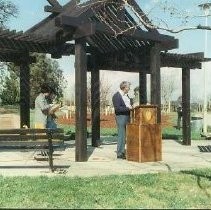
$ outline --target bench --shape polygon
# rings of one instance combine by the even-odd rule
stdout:
[[[53,162],[53,152],[55,147],[64,147],[64,131],[62,128],[52,129],[41,129],[25,128],[22,128],[18,129],[0,129],[0,147],[6,147],[9,149],[15,149],[19,148],[24,149],[30,149],[28,148],[46,150],[47,148],[48,154],[49,167],[52,172],[54,171]]]

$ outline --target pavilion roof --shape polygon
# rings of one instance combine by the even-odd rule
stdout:
[[[138,48],[147,46],[152,44],[155,42],[160,42],[165,50],[177,48],[179,42],[174,37],[161,34],[156,30],[150,29],[143,24],[141,25],[136,22],[128,10],[121,10],[119,9],[121,1],[115,1],[111,0],[105,1],[90,0],[83,4],[77,4],[75,0],[73,0],[63,6],[59,5],[56,3],[52,3],[52,7],[47,6],[45,10],[52,13],[52,14],[25,32],[49,37],[49,40],[62,40],[63,42],[73,40],[81,36],[85,36],[89,45],[97,48],[100,53],[106,53],[110,51],[120,51],[128,48]],[[130,0],[140,15],[146,18],[146,16],[134,0]]]
[[[52,57],[59,58],[63,55],[67,55],[74,54],[75,45],[68,42],[85,36],[87,43],[87,53],[97,52],[101,57],[100,67],[103,69],[113,69],[125,71],[137,71],[141,67],[148,68],[149,62],[149,50],[156,42],[161,43],[163,50],[168,51],[169,49],[176,48],[178,44],[178,40],[171,36],[160,34],[157,30],[149,28],[145,25],[140,25],[134,28],[137,23],[128,10],[119,10],[119,5],[112,0],[105,1],[91,0],[83,4],[77,4],[76,0],[72,0],[62,7],[56,0],[47,0],[51,5],[45,6],[45,11],[52,13],[49,16],[25,32],[5,29],[0,28],[0,60],[8,62],[16,62],[21,59],[23,59],[25,54],[34,52],[41,53],[50,53]],[[178,67],[201,68],[201,62],[206,61],[203,53],[185,54],[166,53],[161,52],[161,66]],[[127,0],[133,6],[137,13],[143,17],[146,22],[150,22],[147,17],[138,5],[135,0]],[[128,30],[128,28],[133,28],[133,30]],[[104,19],[107,18],[107,23]]]

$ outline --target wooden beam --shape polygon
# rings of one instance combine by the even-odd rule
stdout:
[[[105,70],[121,71],[132,72],[140,72],[140,69],[142,69],[142,72],[146,73],[150,73],[149,70],[149,58],[146,58],[146,53],[143,54],[139,52],[135,52],[135,54],[127,52],[120,52],[122,53],[115,52],[117,53],[103,54],[99,55],[98,64],[97,62],[98,69]],[[88,57],[88,70],[90,71],[93,66],[93,63],[90,57]]]
[[[53,46],[43,43],[39,43],[31,41],[27,41],[13,39],[3,38],[0,37],[0,48],[16,51],[23,52],[27,51],[31,52],[48,53]]]
[[[92,24],[88,23],[85,23],[81,25],[77,27],[77,28],[73,36],[74,39],[83,38],[83,37],[92,36],[94,33],[95,35],[95,28],[94,24],[90,23]]]
[[[188,60],[186,61],[185,61],[182,59],[178,59],[177,61],[175,60],[165,60],[164,62],[162,58],[162,60],[161,67],[166,67],[181,68],[199,69],[203,68],[202,67],[201,62],[199,61],[192,61],[192,62]]]
[[[93,57],[94,65],[92,69],[91,70],[91,100],[92,118],[92,146],[94,147],[98,147],[100,144],[100,72],[96,65],[97,59],[96,55],[94,56]]]
[[[139,72],[141,67],[143,69],[145,70],[143,71],[147,70],[147,66],[141,64],[137,64],[135,65],[129,64],[123,61],[121,62],[120,60],[119,62],[115,61],[110,61],[106,64],[107,63],[101,63],[98,65],[99,69],[104,70],[122,71],[131,72]]]
[[[99,64],[98,64],[100,69],[109,70],[119,70],[126,71],[139,72],[140,68],[144,70],[141,70],[146,73],[150,73],[149,69],[150,59],[149,53],[143,49],[140,51],[126,51],[122,50],[121,52],[117,52],[108,54],[102,54],[100,60]],[[203,60],[203,58],[200,59],[196,57],[197,58],[192,58],[185,54],[185,55],[176,54],[175,56],[171,54],[170,55],[166,54],[160,53],[161,61],[161,67],[169,67],[182,68],[197,69],[197,68],[201,69],[201,63]],[[144,50],[144,55],[143,53]]]
[[[61,13],[63,11],[63,7],[59,4],[57,0],[47,0],[51,6],[48,5],[44,7],[44,11],[47,12],[51,12],[57,14]]]
[[[56,7],[62,7],[58,2],[57,0],[47,0],[51,6]]]
[[[78,27],[84,23],[84,20],[82,20],[79,18],[66,15],[61,15],[55,18],[55,26],[60,27],[73,27],[77,28]]]
[[[118,70],[122,68],[123,70],[126,69],[132,69],[128,71],[130,71],[139,72],[141,68],[142,70],[143,68],[143,72],[146,72],[147,67],[149,59],[150,58],[146,58],[146,54],[142,54],[138,52],[132,52],[126,51],[120,52],[118,54],[118,52],[107,54],[103,54],[101,55],[99,60],[98,65],[100,69],[109,70],[110,67],[110,70]]]
[[[182,71],[182,110],[183,118],[182,116],[183,126],[183,144],[186,145],[191,145],[191,135],[190,118],[190,69],[186,68],[183,68]]]
[[[30,128],[30,72],[29,63],[27,62],[22,62],[20,66],[20,125],[21,129],[24,125],[27,125],[28,128]]]
[[[73,29],[75,29],[73,36],[74,39],[78,39],[83,37],[90,36],[94,35],[96,32],[95,27],[95,23],[88,23],[80,20],[80,19],[73,17],[71,17],[72,23],[69,22],[68,18],[68,16],[63,16],[55,18],[55,25],[58,27],[65,27],[65,29],[68,33],[68,28],[69,26],[69,30],[72,32]],[[67,28],[66,24],[63,24],[63,22],[65,22],[68,21],[69,23]],[[69,25],[70,24],[72,25]]]
[[[153,46],[150,52],[150,63],[151,81],[151,104],[159,106],[157,108],[157,119],[158,123],[161,123],[161,93],[160,76],[160,44],[156,43],[154,47]]]
[[[139,74],[139,102],[140,106],[142,104],[147,104],[147,77],[145,72],[140,71]]]
[[[138,40],[145,41],[149,41],[162,42],[162,45],[166,45],[167,48],[165,49],[173,49],[178,47],[178,40],[173,37],[165,35],[154,33],[156,32],[148,32],[141,30],[135,29],[137,30],[132,29],[127,31],[123,34],[120,35],[123,36],[128,36]],[[72,17],[67,15],[62,15],[60,16],[55,18],[55,25],[58,27],[76,27],[76,28],[84,24],[84,20],[82,20],[76,17]],[[116,36],[115,32],[109,27],[101,23],[95,23],[89,23],[93,29],[93,33],[95,32],[104,33],[112,36]],[[168,48],[167,46],[168,44]]]
[[[85,39],[78,39],[76,40],[75,49],[75,96],[76,114],[75,112],[76,120],[76,136],[75,143],[76,147],[75,160],[78,162],[87,161],[87,63],[86,52],[85,47],[86,49],[86,43]]]
[[[204,53],[198,52],[199,53],[183,54],[165,53],[161,53],[161,63],[162,67],[171,67],[182,68],[197,69],[201,69],[201,63],[204,59]]]
[[[63,10],[63,8],[61,7],[54,7],[47,5],[44,7],[44,11],[47,12],[58,14],[60,14]]]
[[[195,53],[191,53],[185,54],[185,56],[195,59],[193,58],[197,59],[201,59],[200,60],[204,58],[204,52],[199,52]]]
[[[63,44],[63,42],[61,45],[61,43],[57,45],[56,46],[51,48],[52,49],[48,52],[50,53],[52,58],[60,58],[63,56],[61,55],[66,55],[75,54],[75,45],[73,44],[68,43],[67,45],[67,43]]]
[[[20,65],[22,62],[22,58],[25,57],[25,54],[21,53],[12,53],[14,52],[6,53],[0,52],[0,61],[5,62],[12,62],[16,64],[14,65],[20,66]],[[31,63],[35,63],[36,62],[36,58],[32,56],[30,56],[27,58],[27,62],[31,64]],[[1,52],[1,48],[0,50]]]

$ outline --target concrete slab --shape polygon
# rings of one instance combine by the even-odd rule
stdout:
[[[78,176],[82,177],[125,174],[137,174],[150,173],[167,172],[185,170],[197,168],[204,168],[211,167],[211,152],[204,153],[199,150],[197,146],[211,145],[211,141],[207,140],[193,140],[191,146],[187,146],[181,145],[181,143],[174,140],[163,140],[163,150],[162,161],[141,163],[118,159],[116,159],[116,143],[107,138],[102,138],[103,142],[101,146],[97,148],[94,148],[88,145],[88,162],[75,162],[75,150],[74,141],[66,142],[67,148],[63,151],[56,151],[54,154],[54,164],[57,170],[53,173],[50,172],[47,161],[37,161],[33,158],[37,151],[11,151],[0,149],[0,175],[9,176],[17,176],[21,175],[32,176],[44,175],[51,176],[59,175],[70,176]],[[113,136],[113,140],[115,140]],[[90,142],[89,138],[88,142]]]

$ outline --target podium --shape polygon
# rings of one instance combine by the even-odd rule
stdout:
[[[157,122],[157,106],[153,105],[143,105],[135,107],[131,112],[130,115],[130,123],[126,127],[126,157],[128,161],[145,162],[151,162],[158,161],[162,160],[161,130],[161,126]]]

